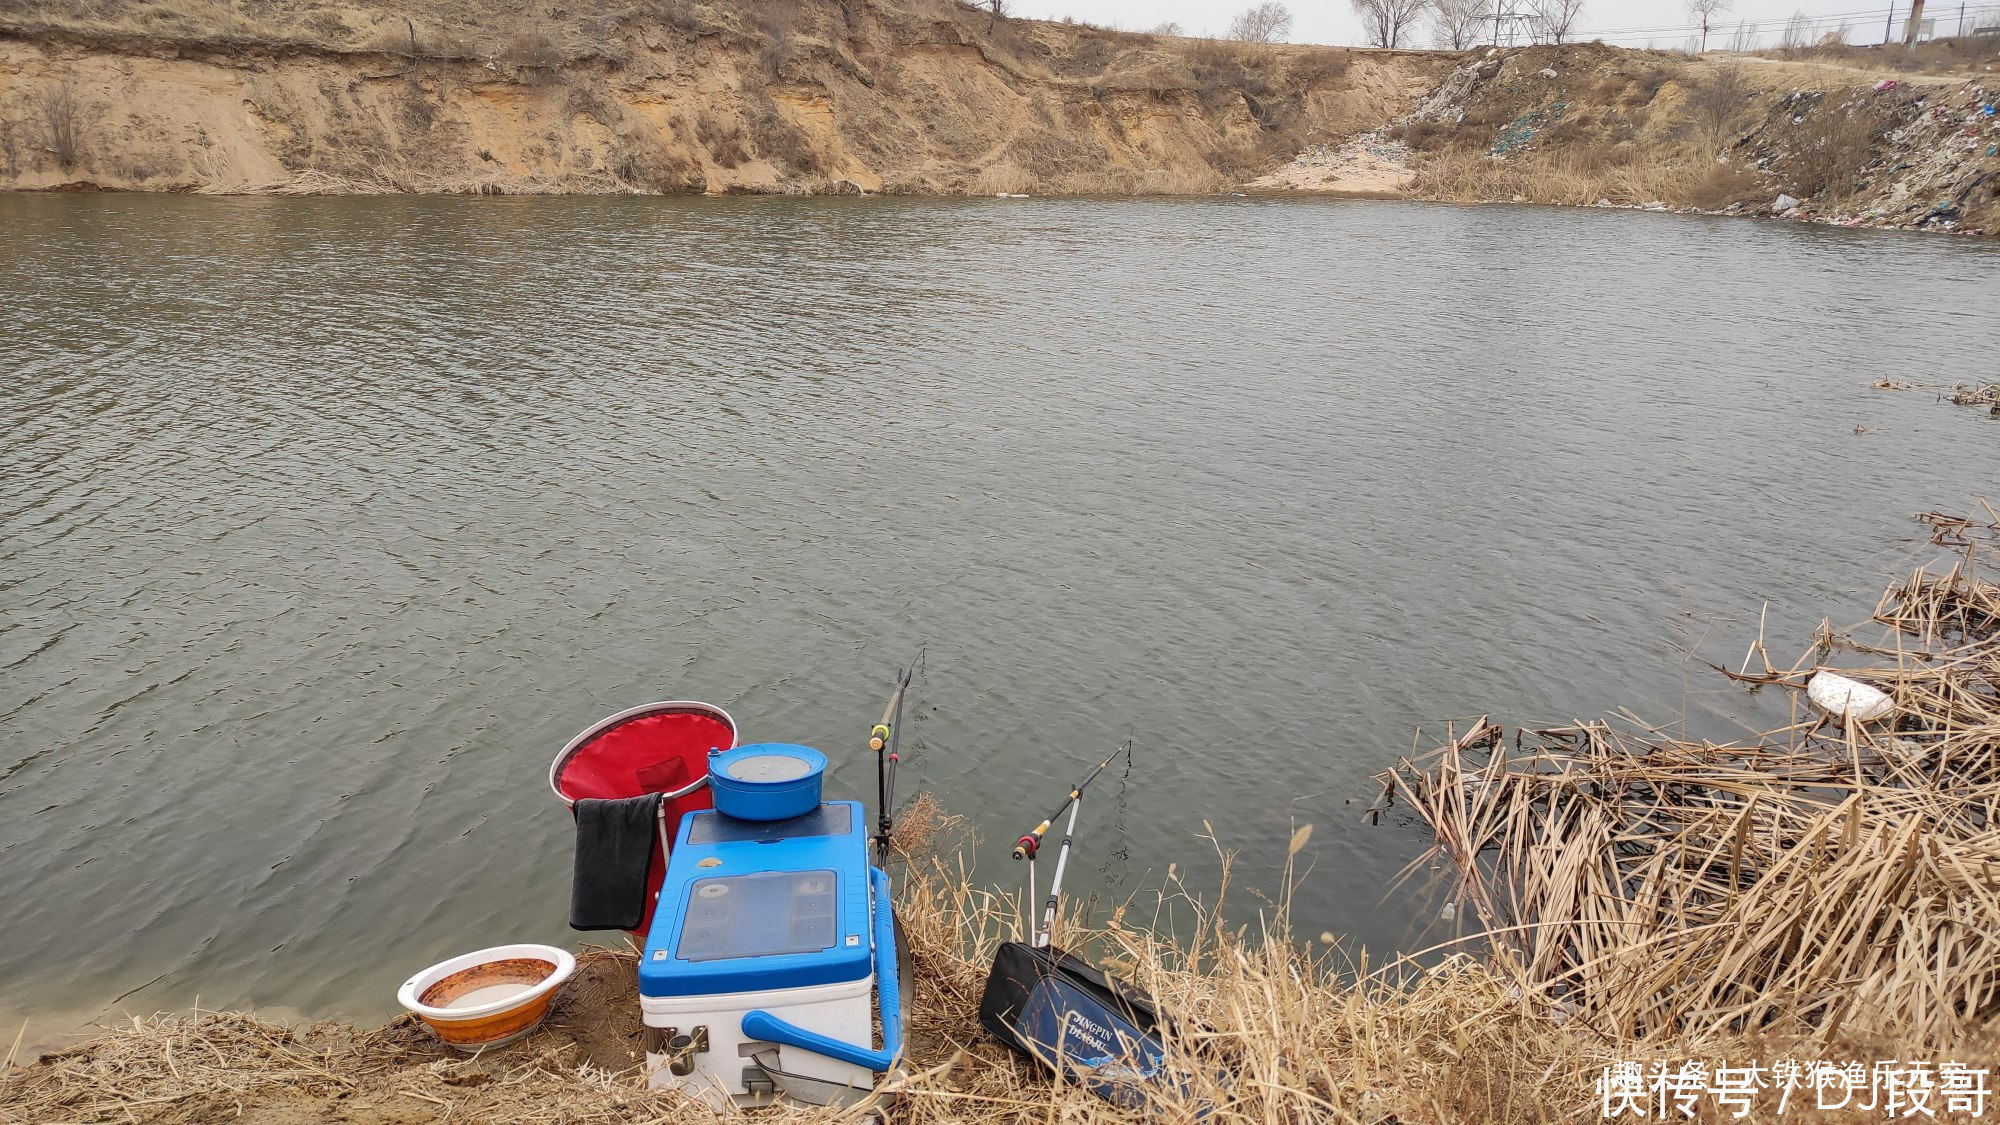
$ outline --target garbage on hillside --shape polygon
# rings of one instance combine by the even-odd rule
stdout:
[[[1523,114],[1510,123],[1495,139],[1489,150],[1489,156],[1502,157],[1525,150],[1539,131],[1559,121],[1567,111],[1568,103],[1558,101],[1544,108]]]
[[[1992,111],[1993,98],[1986,83],[1968,79],[1953,89],[1923,90],[1890,79],[1873,85],[1874,96],[1798,90],[1778,100],[1768,120],[1740,143],[1761,169],[1781,174],[1823,158],[1825,146],[1840,137],[1867,144],[1867,155],[1851,173],[1852,181],[1815,190],[1809,199],[1794,197],[1799,217],[1846,226],[1872,225],[1926,228],[1970,233],[1986,225],[2000,180],[2000,170],[1989,162],[2000,155],[2000,121]]]

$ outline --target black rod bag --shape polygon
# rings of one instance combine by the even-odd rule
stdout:
[[[1153,1085],[1184,1089],[1185,1077],[1166,1066],[1162,1035],[1172,1024],[1148,996],[1059,949],[1009,941],[1000,945],[980,1004],[980,1024],[1001,1041],[1047,1067],[1062,1072],[1101,1097],[1129,1110],[1145,1107]]]

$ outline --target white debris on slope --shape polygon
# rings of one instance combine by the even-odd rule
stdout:
[[[1486,58],[1456,67],[1432,94],[1419,103],[1415,110],[1402,119],[1403,124],[1449,120],[1455,125],[1461,121],[1465,113],[1464,105],[1481,83],[1497,75],[1506,61],[1504,57],[1497,57],[1490,53]]]
[[[1405,144],[1387,139],[1381,129],[1352,137],[1340,145],[1312,145],[1277,171],[1249,185],[1256,189],[1308,190],[1365,195],[1401,194],[1415,177],[1408,165],[1410,151]]]
[[[1338,145],[1311,145],[1285,166],[1249,186],[1260,189],[1308,190],[1365,195],[1393,195],[1405,192],[1416,176],[1410,166],[1411,150],[1401,142],[1387,139],[1392,126],[1352,136]],[[1414,111],[1399,120],[1396,126],[1425,121],[1450,121],[1455,125],[1464,117],[1464,105],[1480,84],[1500,73],[1506,58],[1490,51],[1485,58],[1455,68],[1432,94],[1420,102]]]

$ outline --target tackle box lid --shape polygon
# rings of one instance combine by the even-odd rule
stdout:
[[[861,980],[872,972],[872,945],[865,817],[859,802],[824,802],[805,815],[781,821],[745,821],[712,810],[688,814],[679,826],[639,969],[640,995],[654,997],[745,993]]]

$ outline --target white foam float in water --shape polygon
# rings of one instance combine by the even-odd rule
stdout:
[[[1823,711],[1847,721],[1866,722],[1886,717],[1894,710],[1894,703],[1887,694],[1875,687],[1832,672],[1822,671],[1811,677],[1806,688],[1808,698]]]

